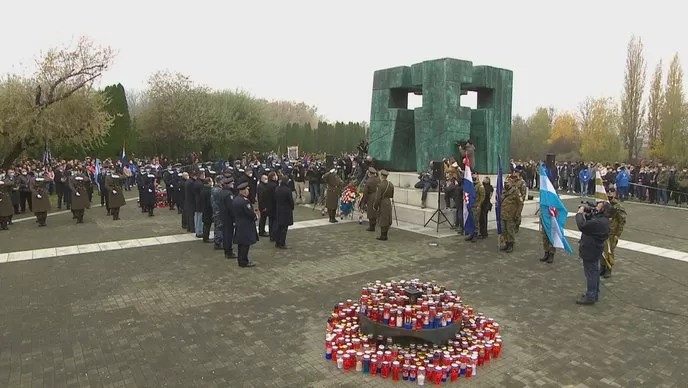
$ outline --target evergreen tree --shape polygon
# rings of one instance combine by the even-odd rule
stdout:
[[[122,84],[113,85],[107,86],[103,92],[108,100],[106,107],[106,111],[114,117],[114,121],[109,130],[108,134],[105,138],[102,146],[91,151],[92,154],[102,159],[107,158],[119,159],[121,156],[122,148],[125,144],[128,149],[132,150],[134,147],[131,136],[131,122],[125,90]]]

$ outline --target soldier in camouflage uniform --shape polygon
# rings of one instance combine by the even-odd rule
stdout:
[[[657,176],[657,185],[658,189],[657,190],[658,195],[656,198],[656,202],[664,205],[668,205],[668,188],[670,176],[670,171],[666,166],[662,166]]]
[[[220,203],[222,199],[220,194],[222,191],[221,183],[224,178],[221,176],[217,176],[215,182],[215,183],[211,190],[211,203],[213,212],[214,234],[214,250],[220,250],[224,249],[223,242],[223,236],[224,226],[221,215],[220,216],[221,203]]]
[[[519,209],[522,205],[523,199],[518,188],[514,184],[513,180],[507,180],[505,183],[503,192],[501,198],[501,207],[502,229],[504,241],[505,244],[499,249],[508,253],[513,252],[513,247],[515,243],[515,229],[519,214],[518,213]]]
[[[608,194],[609,201],[612,208],[610,219],[610,231],[608,239],[605,242],[603,257],[602,268],[600,274],[603,278],[610,278],[614,262],[614,252],[626,222],[626,213],[625,209],[621,203],[616,197],[616,190],[610,187]]]
[[[518,233],[520,227],[521,221],[521,216],[527,192],[526,188],[526,184],[525,180],[521,177],[521,169],[513,172],[509,178],[513,180],[513,184],[518,190],[523,200],[520,204],[517,211],[515,228],[514,232]]]
[[[481,205],[485,198],[485,190],[483,185],[479,179],[479,175],[476,171],[472,171],[472,177],[475,189],[476,196],[475,201],[473,204],[471,212],[473,216],[475,227],[474,232],[470,235],[466,237],[466,241],[476,242],[478,238],[482,238],[479,233],[480,229],[480,213]]]
[[[544,228],[543,227],[542,216],[541,214],[540,229],[541,235],[543,243],[544,255],[540,260],[540,261],[549,263],[553,263],[554,256],[556,252],[556,248],[552,244]]]

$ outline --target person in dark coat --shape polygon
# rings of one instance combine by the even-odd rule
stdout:
[[[490,178],[486,176],[483,179],[482,183],[485,190],[485,195],[483,201],[480,205],[480,229],[479,231],[481,238],[488,238],[488,213],[492,210],[492,206],[491,199],[494,189],[491,183]]]
[[[194,214],[193,219],[195,234],[197,238],[202,238],[203,226],[202,215],[203,217],[203,206],[202,199],[200,195],[202,189],[204,185],[205,176],[204,169],[201,169],[201,172],[199,173],[197,178],[194,182],[192,187],[194,203]]]
[[[274,196],[275,212],[275,220],[274,225],[276,230],[275,235],[275,247],[282,249],[286,249],[286,239],[288,228],[289,226],[293,225],[293,221],[294,199],[292,195],[292,190],[289,184],[289,178],[286,176],[281,179],[279,186],[275,190]]]
[[[73,214],[73,218],[77,220],[77,224],[83,223],[83,221],[85,210],[89,205],[87,188],[85,182],[85,177],[77,173],[71,177],[69,181],[69,188],[71,196],[71,210]]]
[[[238,194],[233,201],[233,210],[236,226],[234,241],[238,247],[238,265],[243,268],[250,267],[254,267],[255,263],[249,260],[248,255],[250,247],[258,241],[258,235],[255,223],[257,218],[255,214],[252,206],[248,198],[249,192],[249,185],[247,181],[237,186]]]
[[[120,215],[120,208],[126,204],[123,192],[123,184],[126,177],[113,172],[112,174],[106,176],[101,186],[101,193],[105,193],[107,199],[108,209],[108,215],[112,215],[114,221],[120,220],[119,213]]]
[[[153,172],[148,172],[146,176],[142,180],[142,184],[141,188],[142,194],[141,198],[142,198],[141,202],[142,210],[147,211],[150,218],[154,215],[154,210],[156,202],[156,178]]]
[[[609,219],[613,210],[612,206],[607,202],[597,202],[597,209],[598,213],[589,217],[585,215],[586,208],[582,205],[578,210],[576,217],[576,222],[581,234],[579,242],[579,257],[582,259],[584,272],[586,279],[586,294],[582,295],[576,302],[577,304],[588,305],[594,304],[598,301],[599,295],[600,273],[600,260],[603,256],[605,241],[608,239],[610,231],[610,223]]]
[[[202,220],[203,228],[202,233],[203,243],[209,243],[214,241],[210,239],[210,234],[211,226],[213,222],[213,212],[211,196],[213,183],[212,178],[206,177],[204,181],[204,185],[201,189],[200,195],[202,207]]]
[[[166,189],[166,199],[169,206],[169,210],[173,212],[176,203],[175,199],[175,195],[178,178],[177,174],[174,170],[172,165],[169,165],[167,169],[163,174],[163,178],[165,183]]]
[[[32,195],[32,209],[36,217],[39,227],[46,226],[47,215],[51,208],[51,205],[45,179],[41,177],[35,177],[30,183],[30,188]]]
[[[183,214],[184,192],[184,174],[180,171],[177,176],[173,190],[173,199],[176,206],[178,214]],[[186,228],[185,225],[181,227]],[[182,221],[184,218],[182,215]]]
[[[274,224],[275,216],[275,191],[278,185],[277,182],[277,176],[275,172],[270,172],[267,177],[267,180],[260,183],[258,187],[258,208],[260,213],[259,226],[259,236],[264,237],[269,237],[265,232],[266,220],[267,222],[270,241],[275,241],[275,237],[276,229]]]
[[[8,225],[14,213],[14,208],[11,200],[10,193],[13,183],[8,180],[0,179],[0,230],[8,230]]]
[[[186,222],[187,231],[191,233],[195,232],[194,216],[195,212],[194,186],[196,179],[196,172],[192,172],[188,174],[188,179],[185,180],[184,187],[184,192],[183,215],[185,216]]]
[[[338,222],[336,215],[339,202],[342,192],[342,187],[343,185],[341,179],[337,176],[335,168],[331,170],[323,176],[323,180],[327,183],[326,202],[326,207],[328,212],[329,218],[329,223],[334,223]]]
[[[233,244],[235,228],[235,219],[233,211],[233,202],[235,197],[234,190],[234,179],[229,176],[222,179],[222,190],[219,195],[220,218],[223,226],[223,240],[222,240],[225,258],[229,259],[236,258],[236,256],[233,252]]]

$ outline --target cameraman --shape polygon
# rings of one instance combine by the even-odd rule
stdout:
[[[600,259],[602,258],[605,242],[609,236],[610,230],[610,224],[608,214],[611,214],[611,205],[606,202],[597,202],[595,209],[588,206],[583,206],[579,207],[576,217],[576,222],[581,234],[579,245],[579,255],[583,262],[584,273],[586,278],[587,292],[576,301],[577,304],[586,305],[590,305],[595,304],[598,300],[599,295],[600,273]]]
[[[427,195],[430,190],[438,187],[438,182],[433,177],[432,169],[433,161],[431,161],[428,170],[423,172],[419,173],[419,182],[416,183],[414,187],[417,189],[422,189],[421,202],[421,208],[425,208],[426,206]]]

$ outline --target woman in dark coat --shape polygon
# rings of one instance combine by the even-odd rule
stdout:
[[[105,178],[103,183],[105,187],[103,189],[108,197],[108,203],[113,220],[120,220],[119,214],[120,212],[120,208],[126,204],[126,201],[123,194],[122,184],[125,177],[114,173]]]
[[[480,228],[479,232],[483,239],[484,238],[488,237],[488,214],[492,209],[491,197],[494,190],[489,177],[484,177],[482,184],[483,184],[485,191],[485,196],[483,201],[480,206]]]
[[[208,243],[213,242],[209,236],[213,219],[212,197],[211,199],[213,180],[209,177],[204,178],[203,186],[200,192],[200,199],[202,207],[202,221],[203,227],[202,236],[203,242]]]
[[[147,211],[149,216],[154,216],[154,210],[156,203],[156,178],[153,173],[149,172],[142,180],[141,206],[143,211]],[[112,207],[112,203],[110,206]]]
[[[276,218],[275,222],[277,231],[275,241],[275,247],[282,249],[286,249],[286,239],[288,228],[289,226],[293,225],[293,219],[294,201],[291,188],[289,184],[289,178],[286,176],[281,179],[279,187],[276,188],[274,196],[275,200]]]
[[[39,227],[46,226],[47,213],[50,211],[51,207],[48,190],[46,188],[47,183],[43,177],[37,177],[30,181],[30,187],[32,198],[32,209],[36,217]]]
[[[78,173],[69,178],[69,186],[71,198],[71,209],[74,219],[76,219],[77,224],[83,223],[85,209],[89,207],[88,191],[86,185],[84,176]]]

